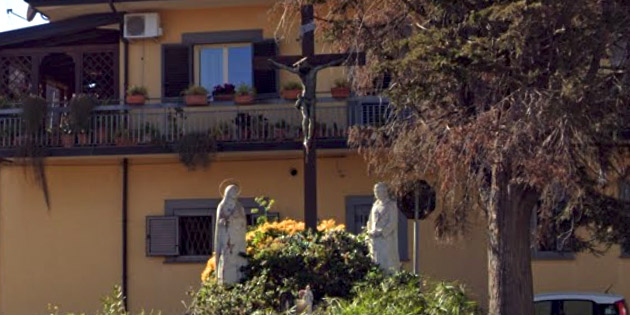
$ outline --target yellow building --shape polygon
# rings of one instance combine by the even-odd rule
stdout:
[[[277,15],[271,11],[273,0],[164,0],[160,1],[100,0],[29,0],[32,7],[51,18],[50,24],[0,34],[0,94],[10,97],[32,92],[46,98],[52,108],[40,133],[33,137],[44,150],[50,205],[48,209],[37,180],[14,155],[27,139],[23,132],[19,109],[0,110],[0,156],[5,159],[0,168],[0,315],[45,314],[48,302],[69,310],[91,312],[99,308],[99,297],[108,293],[114,284],[122,284],[131,310],[156,309],[168,314],[182,314],[186,291],[198,286],[200,274],[211,249],[213,211],[220,197],[219,184],[230,177],[241,182],[243,202],[248,210],[257,206],[252,198],[263,195],[276,199],[275,210],[280,218],[303,219],[303,165],[300,138],[301,117],[291,101],[278,97],[282,86],[296,77],[256,66],[255,59],[301,54],[297,34],[289,34],[275,42]],[[345,67],[322,71],[318,85],[318,217],[345,223],[356,232],[364,221],[370,206],[372,185],[378,180],[367,175],[364,161],[345,145],[348,126],[381,123],[387,105],[374,97],[332,98],[330,92],[334,80],[349,73]],[[613,291],[630,297],[630,262],[615,247],[602,257],[580,254],[561,254],[550,251],[535,252],[534,271],[536,292],[563,290]],[[469,287],[473,295],[485,304],[487,283],[485,237],[481,218],[464,241],[450,245],[440,244],[433,238],[431,217],[420,225],[419,270],[432,278],[458,280]],[[184,107],[180,92],[193,83],[211,89],[221,83],[247,83],[259,90],[254,104],[241,105],[213,98],[208,106]],[[67,138],[61,127],[67,99],[76,92],[96,95],[103,104],[94,110],[88,133]],[[177,151],[182,139],[191,133],[211,133],[217,141],[217,151],[208,167],[190,171],[179,162]],[[400,240],[405,267],[411,268],[413,221],[402,219]],[[124,105],[124,90],[135,85],[149,89],[146,106]],[[324,43],[317,43],[318,52],[328,52]]]

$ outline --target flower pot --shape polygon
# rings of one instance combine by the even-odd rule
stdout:
[[[61,144],[64,148],[69,148],[74,146],[74,134],[64,134],[60,136]]]
[[[287,100],[297,100],[300,95],[302,92],[302,90],[298,89],[294,89],[290,90],[283,90],[282,93],[282,97]]]
[[[206,105],[208,104],[207,97],[206,95],[185,95],[185,97],[184,97],[186,105],[191,106],[201,106]]]
[[[244,105],[253,104],[254,102],[254,96],[252,95],[236,95],[234,100],[236,104]]]
[[[331,94],[333,98],[342,99],[348,98],[349,97],[351,92],[350,89],[351,88],[341,87],[334,87],[332,88],[331,89]]]
[[[213,97],[215,101],[233,101],[234,97],[234,94],[214,94]]]
[[[131,105],[144,105],[146,101],[146,97],[143,95],[127,95],[126,98],[126,104]]]
[[[116,147],[117,146],[132,146],[136,144],[133,140],[123,137],[117,137],[115,140]]]
[[[83,133],[84,134],[78,134],[77,137],[78,141],[78,145],[84,146],[89,144],[89,138],[87,134]]]

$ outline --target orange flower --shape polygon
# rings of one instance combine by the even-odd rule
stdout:
[[[210,279],[211,276],[214,272],[216,268],[216,263],[215,258],[213,255],[208,261],[206,266],[201,276],[202,283]]]

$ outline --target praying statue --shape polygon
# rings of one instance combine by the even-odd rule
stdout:
[[[216,219],[215,242],[216,276],[219,284],[232,284],[240,281],[242,277],[241,269],[247,264],[246,258],[242,256],[246,251],[246,242],[245,238],[247,230],[245,210],[238,200],[240,189],[237,185],[228,185],[224,192],[222,201],[218,204]]]
[[[368,245],[371,257],[374,262],[387,272],[398,271],[401,267],[398,246],[398,209],[396,201],[391,199],[387,187],[385,183],[379,182],[374,187],[374,192],[376,199],[371,210],[367,224]]]

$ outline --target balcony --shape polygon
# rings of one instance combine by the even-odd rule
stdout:
[[[216,142],[218,151],[300,150],[302,137],[301,116],[292,103],[280,101],[272,104],[243,105],[213,105],[200,107],[188,107],[173,103],[158,103],[141,106],[115,105],[96,107],[91,116],[89,131],[83,134],[65,134],[60,127],[68,113],[67,107],[50,106],[45,121],[45,128],[36,134],[26,134],[20,108],[0,110],[0,157],[10,158],[16,156],[17,149],[29,140],[44,149],[45,156],[72,156],[173,153],[180,139],[191,133],[210,135]],[[378,102],[369,103],[356,101],[341,102],[330,99],[318,102],[316,131],[318,149],[346,148],[348,129],[354,125],[377,125],[383,123],[387,106]]]

